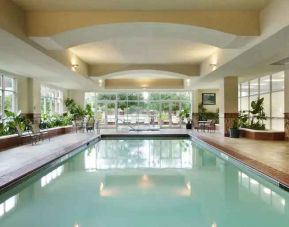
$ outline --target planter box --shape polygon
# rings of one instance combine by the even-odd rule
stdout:
[[[0,137],[0,150],[4,150],[10,148],[15,147],[22,144],[31,143],[31,139],[29,138],[21,138],[16,134],[12,135],[9,135]],[[51,128],[46,131],[48,131],[48,135],[45,136],[53,137],[59,135],[70,133],[74,131],[74,128],[71,126],[67,126],[63,127]]]
[[[262,130],[257,130],[241,128],[240,130],[241,132],[241,137],[258,140],[285,140],[285,133],[284,131],[280,131]]]

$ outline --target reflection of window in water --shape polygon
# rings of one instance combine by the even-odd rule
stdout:
[[[85,153],[85,158],[84,156],[85,162],[85,169],[89,171],[92,171],[96,169],[97,167],[97,165],[96,160],[97,162],[96,148],[94,147],[91,148],[86,150]]]
[[[198,151],[193,151],[191,142],[186,140],[116,140],[107,140],[99,143],[92,149],[87,150],[85,153],[84,162],[85,170],[92,171],[96,169],[133,168],[193,168],[193,153]]]
[[[62,174],[64,169],[64,165],[60,166],[49,173],[41,178],[41,187],[44,187],[50,183]]]
[[[252,193],[258,196],[266,203],[271,205],[275,208],[279,210],[284,212],[286,203],[286,200],[281,196],[272,190],[261,184],[257,181],[244,173],[239,171],[238,176],[239,174],[239,184],[240,184]]]
[[[11,197],[6,200],[2,203],[0,205],[0,217],[4,216],[6,214],[14,208],[15,208],[16,204],[17,204],[18,196],[19,195],[15,195]]]

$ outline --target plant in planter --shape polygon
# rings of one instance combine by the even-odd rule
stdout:
[[[267,119],[266,115],[264,111],[264,98],[259,98],[258,100],[254,101],[251,102],[251,106],[252,110],[250,110],[251,118],[250,127],[251,129],[260,130],[265,130],[265,126],[264,121],[265,120]]]
[[[19,128],[23,133],[26,129],[27,130],[30,128],[31,122],[21,114],[21,110],[16,113],[13,112],[8,110],[4,110],[5,116],[6,116],[5,123],[6,124],[5,126],[7,129],[9,133],[6,134],[13,134],[17,133],[17,131],[16,127],[20,127]]]
[[[200,121],[206,121],[207,119],[207,115],[206,117],[207,110],[203,105],[201,102],[198,106],[198,110],[199,118]]]
[[[247,111],[243,111],[239,113],[240,126],[243,128],[247,128],[257,130],[265,130],[265,127],[264,120],[268,119],[264,111],[264,98],[260,98],[255,101],[252,101],[251,104],[251,110]]]
[[[188,108],[181,110],[180,115],[179,113],[179,118],[180,116],[181,120],[183,124],[185,117],[187,120],[186,127],[187,129],[191,129],[192,127],[192,122],[190,118],[189,119],[190,115],[189,112],[190,112]]]
[[[239,128],[240,126],[239,122],[239,118],[235,118],[237,119],[234,119],[233,126],[229,129],[230,137],[233,138],[239,138],[240,136],[240,132]]]
[[[245,112],[247,111],[240,111],[238,115],[239,122],[239,126],[242,128],[249,128],[249,115]]]

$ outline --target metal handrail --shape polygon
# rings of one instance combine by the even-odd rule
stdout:
[[[125,124],[133,130],[136,130],[136,128],[135,128],[128,123],[124,123],[126,122],[122,120],[117,118],[116,120],[118,121],[116,122],[120,121]]]

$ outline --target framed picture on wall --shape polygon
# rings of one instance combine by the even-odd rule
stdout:
[[[202,93],[202,104],[205,105],[216,105],[216,93]]]

